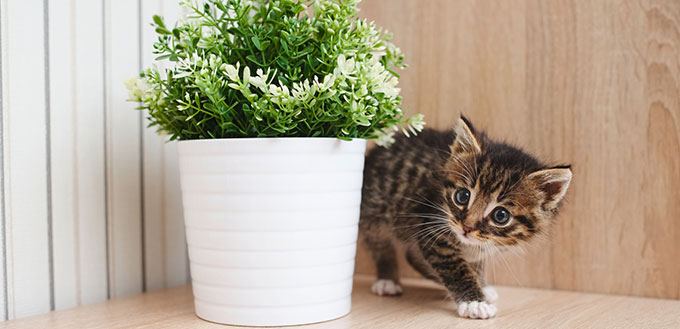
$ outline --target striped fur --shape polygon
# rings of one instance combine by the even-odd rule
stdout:
[[[556,215],[571,178],[571,171],[568,166],[548,167],[518,148],[491,140],[484,133],[476,132],[466,118],[462,118],[453,130],[444,132],[427,129],[416,137],[406,138],[400,137],[390,149],[374,148],[367,157],[365,166],[360,228],[365,244],[369,248],[376,263],[378,279],[399,282],[396,257],[396,243],[404,244],[408,263],[426,277],[443,284],[459,303],[487,301],[483,293],[485,263],[494,253],[511,246],[529,242],[536,236],[545,232]],[[503,207],[510,213],[509,222],[499,225],[492,220],[497,207]],[[468,205],[456,204],[455,192],[462,188],[469,190],[470,196]]]

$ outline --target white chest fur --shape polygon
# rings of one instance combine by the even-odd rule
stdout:
[[[466,261],[474,263],[482,261],[486,259],[490,256],[488,251],[478,246],[465,246],[462,251],[462,256]]]
[[[462,255],[465,260],[469,262],[474,263],[482,261],[489,261],[498,256],[499,253],[503,252],[509,248],[504,246],[478,245],[465,245],[462,250]]]

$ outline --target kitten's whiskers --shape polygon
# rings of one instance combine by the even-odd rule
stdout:
[[[505,265],[509,271],[513,278],[520,287],[524,287],[524,285],[520,283],[520,282],[512,269],[504,256],[498,248],[498,247],[492,244],[491,244],[498,254],[498,255]]]
[[[418,200],[406,197],[403,198],[409,201],[415,202],[424,206],[426,206],[439,211],[451,217],[455,217],[453,215],[444,209],[440,206],[438,206],[425,198],[423,198],[432,204],[428,204]]]
[[[409,239],[415,238],[418,242],[428,237],[439,230],[443,227],[447,226],[446,224],[440,223],[435,223],[431,226],[429,226],[423,229],[418,231],[407,238],[406,240],[411,240]]]

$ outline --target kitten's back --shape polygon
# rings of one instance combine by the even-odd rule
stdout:
[[[419,198],[424,193],[432,193],[432,186],[429,186],[434,178],[442,172],[445,163],[450,153],[449,148],[455,137],[453,130],[441,131],[430,129],[425,129],[416,136],[406,137],[402,135],[398,136],[394,144],[388,148],[377,147],[371,150],[366,158],[362,196],[362,218],[372,218],[379,217],[394,218],[395,214],[403,211],[405,206],[413,203],[404,200]]]

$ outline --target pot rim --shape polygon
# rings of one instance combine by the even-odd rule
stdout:
[[[178,140],[176,142],[185,144],[194,143],[226,142],[234,142],[241,141],[245,142],[266,141],[276,141],[293,140],[300,141],[307,140],[311,141],[315,140],[320,141],[335,141],[335,140],[343,142],[358,142],[363,141],[367,143],[368,139],[362,138],[354,138],[350,140],[343,140],[336,137],[245,137],[243,138],[220,138],[200,139]]]
[[[177,144],[180,155],[231,154],[252,154],[269,153],[276,154],[285,153],[289,154],[296,153],[300,154],[307,153],[334,153],[338,154],[365,153],[367,143],[367,139],[355,139],[348,141],[343,140],[333,137],[273,137],[269,138],[237,138],[182,140]]]

